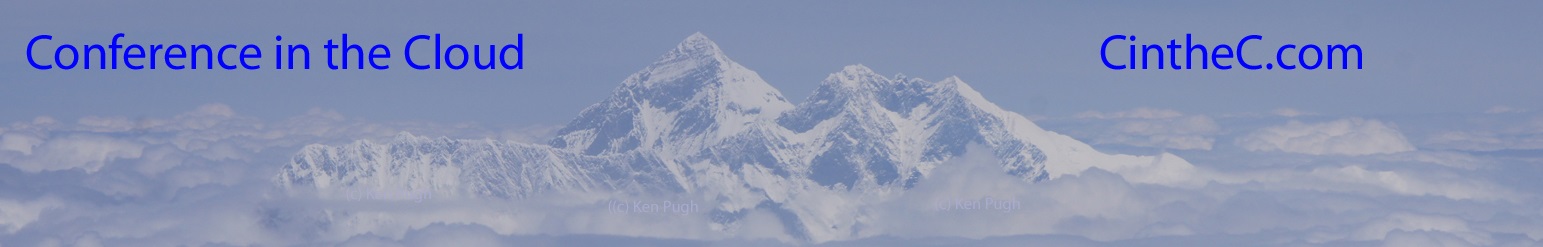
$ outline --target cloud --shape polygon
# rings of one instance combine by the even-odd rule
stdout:
[[[1438,131],[1427,136],[1422,143],[1424,147],[1470,151],[1530,150],[1536,150],[1543,149],[1543,116],[1527,116],[1523,114],[1491,114],[1470,118],[1464,126],[1465,129]]]
[[[1152,119],[1175,118],[1185,115],[1183,113],[1169,109],[1161,109],[1145,107],[1140,107],[1131,110],[1105,113],[1096,111],[1089,111],[1077,114],[1073,117],[1079,118],[1092,119]]]
[[[1484,113],[1489,114],[1499,114],[1522,113],[1529,111],[1526,109],[1515,108],[1507,106],[1501,105],[1496,105],[1484,111]]]
[[[1370,170],[1358,165],[1351,165],[1336,168],[1322,167],[1314,169],[1306,177],[1280,181],[1276,183],[1308,185],[1302,188],[1311,188],[1334,191],[1353,191],[1365,186],[1373,187],[1378,191],[1384,191],[1396,194],[1415,196],[1438,196],[1456,200],[1514,200],[1517,195],[1509,190],[1484,181],[1474,181],[1453,176],[1449,173],[1435,172],[1417,172],[1406,170]]]
[[[10,151],[19,153],[22,155],[31,155],[33,148],[43,143],[43,138],[24,133],[8,133],[0,132],[0,151]]]
[[[1176,149],[1210,150],[1214,144],[1214,140],[1211,136],[1219,132],[1220,128],[1215,121],[1209,117],[1201,115],[1191,115],[1182,117],[1128,121],[1117,124],[1115,128],[1124,135],[1111,135],[1096,139],[1101,142],[1121,143],[1138,146],[1160,147]]]
[[[1534,149],[1543,149],[1543,134],[1527,133],[1499,133],[1487,131],[1450,131],[1432,135],[1425,140],[1424,145],[1439,148],[1476,151],[1494,151],[1511,149],[1515,150]]]
[[[1351,240],[1382,240],[1388,238],[1390,233],[1397,231],[1417,231],[1438,232],[1450,234],[1460,238],[1461,242],[1467,245],[1491,245],[1493,241],[1489,235],[1471,230],[1466,222],[1460,219],[1452,217],[1411,214],[1405,213],[1395,213],[1363,225],[1352,233]],[[1401,236],[1393,236],[1397,238]]]
[[[1178,184],[1132,182],[1150,170],[1107,170],[1096,168],[1030,185],[995,173],[991,157],[976,155],[974,149],[957,159],[940,166],[953,168],[928,177],[906,194],[874,206],[873,231],[909,238],[944,237],[995,238],[1040,239],[1063,234],[1088,239],[1087,246],[1120,246],[1134,242],[1151,244],[1163,239],[1178,240],[1175,246],[1190,246],[1182,242],[1214,243],[1218,236],[1238,236],[1253,241],[1227,241],[1267,246],[1363,244],[1369,242],[1408,243],[1403,241],[1433,238],[1464,245],[1484,246],[1497,243],[1496,234],[1531,234],[1536,237],[1517,241],[1530,244],[1543,235],[1539,226],[1516,228],[1508,222],[1492,222],[1489,214],[1467,214],[1473,210],[1499,212],[1521,216],[1520,222],[1543,217],[1543,212],[1527,206],[1539,199],[1487,181],[1468,170],[1438,166],[1434,169],[1407,169],[1415,166],[1404,161],[1379,161],[1371,159],[1340,164],[1300,164],[1285,168],[1241,169],[1275,161],[1239,156],[1225,171],[1193,166],[1185,171],[1208,182],[1197,186]],[[936,203],[961,200],[1011,202],[1007,203],[983,203],[977,208],[939,210]],[[994,242],[982,239],[965,245]],[[1391,170],[1370,169],[1365,166],[1387,167]],[[858,240],[854,243],[872,243],[876,240]]]
[[[1319,155],[1361,155],[1394,153],[1411,151],[1415,149],[1397,129],[1380,121],[1357,118],[1349,118],[1326,122],[1309,124],[1293,120],[1284,125],[1263,128],[1237,139],[1237,144],[1246,150],[1260,152],[1283,152]]]
[[[524,143],[544,143],[552,137],[562,126],[554,125],[533,125],[529,126],[510,128],[499,132],[500,139]]]
[[[1383,242],[1382,246],[1395,247],[1418,246],[1456,247],[1477,246],[1491,246],[1487,244],[1481,245],[1470,242],[1468,239],[1448,232],[1436,231],[1416,231],[1394,230],[1386,233],[1384,238],[1380,238]],[[1512,246],[1532,246],[1526,244]]]
[[[17,137],[7,133],[1,141],[6,150],[17,151],[22,155],[0,155],[0,163],[6,163],[21,170],[32,172],[75,169],[79,168],[89,173],[95,172],[107,164],[117,160],[139,158],[144,148],[143,144],[98,135],[84,134],[72,134],[43,141],[39,139],[28,139],[24,137]],[[24,139],[19,141],[12,139]]]
[[[441,136],[482,137],[512,136],[532,139],[541,129],[492,129],[466,123],[446,124],[423,122],[366,122],[347,118],[333,111],[317,109],[282,121],[269,122],[239,114],[229,106],[211,103],[167,118],[106,116],[88,116],[66,123],[45,116],[0,127],[0,232],[0,246],[89,245],[98,241],[130,246],[165,246],[221,244],[289,245],[317,241],[315,228],[263,229],[262,207],[272,207],[269,178],[302,145],[317,143],[338,143],[364,139],[387,139],[405,130]],[[313,203],[288,205],[279,204],[284,208],[319,205]],[[287,213],[276,217],[316,219]],[[411,215],[408,210],[392,214]]]
[[[1302,116],[1315,115],[1314,113],[1302,111],[1297,109],[1291,108],[1277,108],[1270,113],[1279,116],[1291,118]]]
[[[1211,243],[1260,246],[1341,245],[1535,245],[1543,236],[1543,210],[1537,210],[1543,186],[1522,174],[1535,174],[1533,161],[1495,158],[1449,151],[1431,151],[1367,140],[1402,139],[1402,134],[1384,122],[1351,118],[1319,123],[1292,122],[1251,132],[1237,141],[1270,148],[1239,149],[1220,148],[1193,156],[1160,155],[1158,162],[1125,166],[1103,164],[1033,184],[1004,174],[991,152],[972,147],[960,157],[938,165],[910,191],[855,192],[831,190],[815,185],[785,185],[790,190],[756,190],[740,186],[713,186],[736,196],[780,198],[814,226],[822,226],[821,239],[849,240],[828,245],[987,245],[1018,246],[1027,241],[1047,241],[1076,246],[1170,245],[1183,246]],[[236,245],[282,246],[301,245],[379,246],[613,246],[618,244],[760,246],[803,244],[787,234],[782,212],[745,204],[742,221],[719,225],[708,212],[683,215],[621,214],[605,211],[605,199],[699,201],[704,210],[721,207],[707,198],[650,198],[594,192],[510,200],[438,196],[425,201],[335,200],[278,193],[268,181],[301,145],[389,139],[406,130],[425,136],[538,141],[550,127],[485,128],[477,125],[410,122],[366,122],[319,108],[288,119],[266,121],[244,116],[226,106],[206,106],[165,118],[86,117],[66,124],[46,117],[5,126],[0,139],[0,205],[0,246],[88,246],[105,242],[117,246]],[[1169,140],[1181,135],[1211,139],[1222,130],[1210,117],[1154,109],[1139,109],[1123,113],[1095,113],[1085,119],[1119,136]],[[722,171],[724,178],[770,172],[749,165],[744,171]],[[1530,121],[1502,121],[1520,125],[1514,133],[1529,133]],[[1176,143],[1145,142],[1154,146],[1184,146]],[[755,181],[775,185],[790,180]],[[1322,155],[1376,153],[1381,155]]]
[[[1094,127],[1083,134],[1090,135],[1091,143],[1100,144],[1119,144],[1144,147],[1191,150],[1209,150],[1213,148],[1215,134],[1219,133],[1221,127],[1211,118],[1204,115],[1189,115],[1173,110],[1142,107],[1126,111],[1104,113],[1095,111],[1084,112],[1073,116],[1080,122],[1092,122],[1082,125]]]
[[[25,227],[38,219],[44,210],[61,206],[58,200],[51,198],[46,198],[30,201],[17,201],[4,199],[0,199],[0,232],[13,233]]]

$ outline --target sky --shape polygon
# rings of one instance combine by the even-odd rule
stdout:
[[[504,1],[428,3],[402,1],[330,2],[296,1],[221,3],[167,1],[148,3],[57,1],[6,2],[0,16],[1,36],[15,49],[0,49],[1,104],[21,107],[0,108],[0,121],[26,120],[43,115],[69,119],[91,115],[169,116],[203,104],[220,103],[264,119],[278,119],[319,107],[369,119],[471,122],[493,125],[559,125],[607,95],[619,83],[691,33],[702,32],[718,42],[733,59],[755,70],[796,104],[826,76],[849,64],[864,64],[883,74],[903,74],[934,80],[957,75],[1007,109],[1031,115],[1066,116],[1090,110],[1111,111],[1143,107],[1159,107],[1206,114],[1257,112],[1283,108],[1346,115],[1472,113],[1498,106],[1525,108],[1543,106],[1540,66],[1543,34],[1527,31],[1540,20],[1536,1],[1451,2],[1439,1],[1361,2],[1322,4],[1286,2],[1209,3],[1205,2],[1125,3],[1113,1],[1039,2],[896,3],[884,1],[729,3],[705,1],[570,3]],[[134,43],[228,43],[270,45],[274,35],[313,45],[346,32],[356,39],[396,46],[412,35],[439,33],[460,42],[507,42],[514,33],[526,34],[526,69],[515,71],[421,71],[398,69],[383,71],[38,71],[25,64],[24,43],[36,34],[53,34],[58,42],[99,43],[120,32]],[[1230,71],[1115,71],[1102,67],[1097,51],[1102,39],[1113,34],[1137,35],[1144,42],[1162,42],[1192,34],[1203,44],[1230,43],[1252,33],[1265,37],[1260,44],[1353,43],[1364,47],[1366,70]]]
[[[790,1],[786,2],[640,1],[582,2],[481,1],[428,3],[410,1],[132,2],[70,1],[0,1],[0,56],[0,246],[446,246],[799,246],[903,246],[908,245],[1057,246],[1543,246],[1543,239],[1543,131],[1543,33],[1536,32],[1543,1],[1169,2],[1004,2]],[[283,174],[317,164],[403,173],[349,177],[359,186],[428,181],[471,191],[477,182],[441,178],[469,169],[550,163],[509,161],[537,154],[558,128],[697,31],[709,37],[735,62],[753,70],[796,105],[845,65],[861,64],[883,75],[902,74],[935,82],[956,75],[990,102],[1070,139],[1029,140],[1051,151],[1054,176],[1033,183],[1000,171],[1002,161],[977,145],[939,165],[907,190],[866,194],[720,166],[688,163],[688,193],[649,195],[583,190],[517,199],[437,193],[425,200],[339,198],[335,186],[282,182]],[[451,41],[486,45],[524,34],[525,69],[514,71],[420,71],[394,67],[385,71],[304,71],[36,70],[27,65],[23,48],[34,35],[52,34],[59,43],[104,43],[120,31],[132,43],[272,44],[274,35],[313,46],[348,32],[350,39],[396,47],[413,35],[438,33]],[[1112,34],[1137,35],[1144,44],[1193,35],[1204,44],[1232,43],[1249,34],[1264,36],[1249,56],[1265,58],[1280,44],[1359,44],[1364,50],[1364,70],[1153,70],[1115,71],[1104,67],[1098,56],[1100,42]],[[673,215],[617,213],[604,206],[617,200],[679,200],[699,196],[705,208],[747,206],[730,216],[704,212]],[[940,210],[937,201],[1010,199],[1011,210]],[[798,215],[820,229],[794,234],[785,218]],[[528,177],[549,175],[504,168],[490,174]]]

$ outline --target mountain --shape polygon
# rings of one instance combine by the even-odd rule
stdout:
[[[805,137],[805,153],[814,155],[806,160],[813,180],[825,186],[840,184],[851,186],[886,186],[898,183],[909,187],[934,165],[964,152],[965,146],[971,143],[980,143],[992,148],[1003,161],[1005,172],[1036,181],[1045,178],[1044,164],[1047,158],[1041,150],[1029,141],[1012,135],[1012,122],[1030,122],[1016,114],[1004,111],[984,99],[975,91],[955,77],[934,83],[901,75],[892,78],[884,77],[861,65],[852,65],[828,77],[813,94],[794,110],[777,119],[780,125]],[[1043,131],[1033,127],[1032,131]]]
[[[465,195],[521,198],[545,192],[561,191],[619,191],[639,193],[680,192],[682,187],[656,157],[639,153],[597,156],[582,154],[541,145],[485,140],[457,140],[446,138],[433,139],[402,133],[388,143],[382,144],[361,140],[342,146],[309,145],[296,154],[275,178],[276,184],[288,192],[312,187],[326,196],[352,189],[403,192],[432,192],[439,196],[454,196]]]
[[[591,155],[615,154],[641,149],[662,153],[666,156],[688,155],[747,132],[769,127],[762,123],[794,107],[783,98],[780,92],[761,79],[758,74],[730,60],[715,43],[701,33],[692,35],[647,68],[630,76],[605,100],[587,108],[576,118],[558,132],[558,136],[549,143],[552,147],[579,151]]]
[[[1167,154],[1155,157],[1104,154],[1079,141],[1042,129],[1026,118],[997,106],[956,76],[935,82],[899,75],[887,78],[862,65],[850,65],[828,76],[808,98],[794,106],[754,72],[728,58],[719,46],[698,32],[642,70],[629,76],[609,97],[585,109],[545,144],[421,137],[405,133],[384,144],[363,140],[340,146],[311,145],[301,149],[273,180],[284,191],[334,197],[348,189],[433,190],[438,195],[509,198],[589,192],[631,195],[688,195],[710,201],[709,215],[718,230],[733,231],[750,210],[768,210],[777,216],[791,236],[816,242],[851,237],[863,226],[855,198],[844,204],[832,204],[829,195],[895,195],[913,187],[966,151],[968,145],[979,144],[999,160],[1002,172],[1031,183],[1078,172],[1093,166],[1187,162]]]

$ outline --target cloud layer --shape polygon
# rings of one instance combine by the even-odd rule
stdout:
[[[1238,145],[1249,151],[1272,152],[1286,152],[1319,155],[1331,154],[1338,155],[1361,155],[1395,153],[1415,150],[1414,146],[1408,142],[1404,135],[1391,125],[1375,120],[1356,118],[1347,118],[1333,121],[1317,123],[1305,123],[1293,120],[1284,125],[1262,128],[1236,140]]]
[[[1188,246],[1221,243],[1252,246],[1351,245],[1536,246],[1543,238],[1541,185],[1525,174],[1538,174],[1536,160],[1414,148],[1396,127],[1385,121],[1351,118],[1230,130],[1210,117],[1153,109],[1139,109],[1127,112],[1089,113],[1075,119],[1096,128],[1114,128],[1118,136],[1168,140],[1185,135],[1208,141],[1231,132],[1246,133],[1236,139],[1237,146],[1185,146],[1186,141],[1142,142],[1131,139],[1120,143],[1190,150],[1180,155],[1162,154],[1165,159],[1189,158],[1192,167],[1160,162],[1143,166],[1095,168],[1033,184],[1002,174],[989,152],[974,151],[939,166],[936,172],[905,193],[854,195],[839,191],[809,190],[795,196],[818,202],[807,206],[831,219],[856,219],[849,230],[860,238],[829,242],[821,245],[977,245],[1020,246],[1026,242],[1055,246]],[[515,200],[437,197],[427,200],[332,200],[276,193],[270,181],[276,170],[304,144],[390,139],[405,130],[419,135],[528,141],[540,139],[551,127],[488,128],[473,124],[371,123],[321,109],[278,121],[260,121],[216,103],[168,118],[88,117],[69,122],[43,117],[0,128],[0,246],[340,245],[345,246],[610,246],[622,243],[669,245],[778,246],[805,243],[786,235],[777,210],[750,209],[736,225],[714,224],[711,211],[682,214],[625,214],[606,210],[607,200],[680,201],[692,198],[643,198],[604,194],[566,195]],[[1518,127],[1488,131],[1498,138],[1528,132],[1527,122],[1504,121]],[[1475,133],[1480,130],[1435,130],[1427,133]]]
[[[1077,114],[1073,118],[1079,122],[1098,125],[1114,123],[1104,130],[1089,134],[1092,138],[1091,142],[1095,144],[1119,144],[1143,147],[1152,147],[1187,150],[1211,150],[1215,142],[1214,136],[1220,131],[1220,126],[1209,116],[1186,114],[1174,110],[1143,107],[1125,111],[1107,112],[1090,111]]]

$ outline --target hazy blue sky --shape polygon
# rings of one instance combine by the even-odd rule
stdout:
[[[1367,2],[1126,3],[1114,1],[1081,1],[1066,3],[949,2],[945,4],[895,4],[890,1],[801,1],[770,3],[677,2],[533,3],[495,1],[468,3],[407,3],[396,1],[296,1],[250,2],[163,1],[149,3],[50,1],[8,1],[0,6],[0,106],[0,123],[47,115],[67,121],[86,115],[168,116],[208,103],[226,103],[241,113],[271,119],[292,116],[316,106],[374,120],[474,121],[493,124],[561,124],[602,97],[628,75],[644,67],[689,34],[700,31],[717,41],[732,58],[757,72],[797,103],[823,78],[847,64],[863,63],[886,75],[901,73],[933,80],[956,74],[1006,109],[1029,114],[1060,116],[1091,110],[1107,111],[1146,106],[1206,114],[1261,112],[1283,107],[1330,114],[1359,115],[1482,111],[1496,105],[1529,108],[1543,107],[1543,58],[1543,36],[1538,30],[1543,1],[1431,2],[1425,1]],[[515,32],[526,34],[526,69],[522,71],[418,71],[399,68],[388,71],[80,71],[36,71],[28,66],[22,51],[31,36],[50,33],[61,43],[105,42],[118,31],[129,34],[125,41],[139,43],[252,43],[271,47],[274,34],[314,46],[345,32],[355,39],[397,46],[414,34],[437,33],[464,43],[507,42]],[[1187,33],[1206,43],[1231,42],[1251,33],[1265,36],[1261,44],[1304,43],[1356,43],[1365,48],[1365,71],[1110,71],[1099,63],[1098,46],[1110,34],[1137,34],[1143,42],[1164,42]]]
[[[665,245],[688,245],[695,241],[855,240],[840,245],[950,244],[965,245],[1202,245],[1418,245],[1537,246],[1543,237],[1543,100],[1543,1],[1245,1],[1235,2],[1015,1],[790,1],[773,3],[716,1],[506,2],[419,3],[415,1],[50,1],[0,0],[0,246],[20,246],[345,245],[398,246],[617,245],[611,242],[653,241]],[[1034,117],[1038,125],[1077,140],[1066,140],[1023,126],[993,130],[1003,120],[934,97],[949,112],[897,120],[820,122],[847,138],[719,126],[720,134],[641,139],[660,143],[623,155],[581,156],[543,147],[491,141],[538,142],[694,32],[706,33],[734,60],[758,73],[798,104],[829,74],[859,62],[885,75],[903,74],[935,81],[957,75],[1002,108]],[[450,43],[502,44],[524,33],[524,71],[418,71],[405,68],[397,55],[391,71],[326,71],[319,52],[312,71],[118,70],[37,71],[27,64],[24,48],[34,35],[54,35],[54,43],[106,43],[119,32],[135,44],[256,44],[270,50],[275,34],[320,52],[320,45],[347,32],[354,43],[384,43],[395,51],[413,35],[441,33]],[[1247,50],[1251,61],[1271,61],[1274,45],[1358,43],[1364,50],[1365,70],[1111,71],[1099,60],[1099,44],[1111,34],[1136,35],[1143,44],[1183,38],[1187,33],[1209,46],[1262,34]],[[892,157],[930,157],[934,141],[985,140],[993,146],[1029,144],[1026,153],[968,151],[927,170],[914,186],[823,188],[796,170],[832,157],[884,161],[857,152],[887,153]],[[600,205],[652,191],[645,176],[610,176],[623,173],[672,175],[686,193],[661,199],[700,198],[710,212],[666,216],[607,212]],[[642,110],[607,119],[652,119],[578,134],[698,128],[669,111]],[[423,201],[337,199],[338,192],[369,188],[449,188],[449,193]],[[1032,185],[1002,172],[995,157],[1029,157],[1057,175]],[[775,170],[734,163],[720,151],[754,149],[763,132],[768,149],[777,149]],[[1012,212],[935,210],[938,204],[976,198],[1013,199]],[[531,198],[480,198],[476,191],[539,189],[578,188]],[[854,120],[886,113],[847,108]],[[649,169],[617,171],[605,159]],[[840,141],[860,143],[877,148],[837,148]],[[716,124],[747,119],[720,113]],[[1282,107],[1320,114],[1293,114]],[[699,145],[700,152],[674,150]]]

